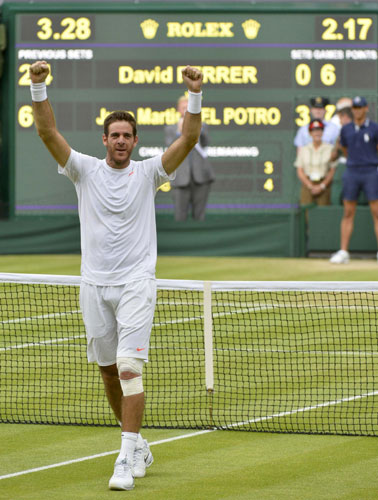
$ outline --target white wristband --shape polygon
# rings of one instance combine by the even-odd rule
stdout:
[[[37,102],[41,102],[47,99],[47,94],[46,85],[45,81],[40,83],[31,83],[30,87],[31,91],[32,101]]]
[[[201,113],[201,107],[202,91],[198,93],[194,93],[189,90],[188,93],[189,94],[188,101],[188,105],[187,110],[192,114],[197,114]]]

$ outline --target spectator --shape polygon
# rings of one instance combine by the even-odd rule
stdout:
[[[173,189],[174,212],[176,221],[186,221],[191,206],[192,217],[196,220],[204,220],[207,202],[210,191],[211,184],[215,179],[213,170],[205,149],[209,145],[208,126],[203,123],[199,141],[182,163],[176,173],[176,179],[171,182]],[[182,95],[177,102],[177,109],[182,117],[176,125],[169,125],[165,127],[165,145],[169,146],[181,135],[182,129],[183,118],[188,106],[188,98]]]
[[[368,106],[365,97],[355,97],[352,104],[353,122],[343,126],[341,130],[340,143],[344,154],[347,158],[347,167],[343,175],[343,197],[344,211],[341,223],[341,249],[331,257],[330,262],[336,264],[348,263],[350,258],[348,250],[354,224],[354,220],[358,197],[361,190],[365,193],[368,200],[373,219],[375,233],[378,241],[378,157],[377,153],[378,147],[378,124],[367,118]]]
[[[336,106],[336,111],[334,115],[332,117],[330,121],[330,122],[334,124],[338,127],[339,131],[343,125],[342,121],[341,120],[341,113],[342,113],[347,109],[351,112],[352,103],[352,99],[348,97],[342,97],[337,101]]]
[[[351,107],[346,107],[341,109],[338,113],[338,117],[337,117],[341,127],[353,121],[353,115]],[[346,159],[343,155],[343,151],[340,144],[340,136],[339,136],[332,151],[331,158],[332,162],[337,160],[341,163],[346,163]]]
[[[333,146],[322,141],[324,125],[321,120],[314,119],[310,123],[308,127],[312,142],[300,148],[294,165],[297,169],[297,174],[302,184],[301,190],[300,201],[301,205],[312,203],[319,205],[330,205],[331,185],[335,170],[335,165],[331,163],[331,154]]]
[[[339,134],[339,128],[333,123],[324,120],[326,110],[325,108],[329,103],[329,99],[321,97],[317,97],[310,100],[311,106],[310,111],[311,119],[316,119],[322,121],[324,125],[323,142],[333,144],[335,143]],[[312,139],[308,129],[308,125],[304,125],[299,128],[297,132],[294,140],[294,144],[297,148],[297,154],[299,148],[304,146],[312,141]]]

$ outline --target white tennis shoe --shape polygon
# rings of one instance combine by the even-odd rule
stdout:
[[[115,463],[113,475],[109,481],[109,488],[112,490],[130,490],[134,488],[134,479],[133,475],[132,470],[126,459],[122,459],[124,460]]]
[[[330,263],[337,264],[345,264],[349,263],[350,257],[348,252],[344,250],[339,250],[339,251],[333,254],[330,260]]]
[[[133,467],[134,477],[141,478],[145,476],[146,472],[146,468],[151,466],[154,460],[148,444],[147,440],[142,439],[138,438],[138,439],[134,454],[134,462]]]

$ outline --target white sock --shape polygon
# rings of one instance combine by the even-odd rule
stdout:
[[[126,458],[126,459],[132,466],[133,462],[134,453],[138,437],[137,433],[126,432],[122,432],[121,436],[122,438],[121,445],[121,449],[118,457],[117,462],[121,461]]]
[[[137,442],[137,446],[138,448],[142,448],[144,445],[144,443],[142,435],[139,433],[138,432]]]

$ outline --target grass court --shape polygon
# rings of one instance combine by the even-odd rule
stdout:
[[[118,428],[96,427],[8,424],[0,424],[0,499],[14,500],[41,499],[104,499],[120,495],[134,498],[169,499],[351,499],[362,500],[378,498],[378,440],[371,437],[337,436],[272,433],[298,421],[295,414],[287,414],[253,423],[252,428],[274,432],[238,432],[207,429],[145,429],[143,434],[151,443],[155,461],[145,478],[137,480],[133,492],[109,492],[107,486],[120,440],[120,433]],[[371,307],[365,304],[345,314],[345,330],[328,354],[319,356],[323,349],[321,332],[328,327],[327,337],[332,334],[332,321],[344,308],[342,304],[316,315],[316,307],[307,299],[290,315],[303,315],[305,321],[310,313],[315,326],[311,336],[305,339],[295,355],[296,367],[305,367],[300,376],[293,371],[292,324],[283,322],[276,339],[264,350],[254,348],[267,335],[267,327],[281,316],[274,309],[255,311],[255,323],[252,336],[247,321],[251,314],[240,310],[235,313],[231,337],[224,332],[216,346],[215,371],[217,379],[242,360],[234,382],[236,388],[242,376],[245,396],[258,406],[262,416],[273,415],[277,412],[276,399],[287,400],[292,407],[306,408],[308,398],[316,403],[321,381],[323,391],[326,384],[331,402],[334,390],[347,381],[351,369],[355,377],[367,369],[353,364],[353,354],[356,326],[363,332],[375,328],[375,315],[369,313]],[[163,279],[306,281],[378,281],[378,263],[374,260],[354,260],[347,266],[333,266],[325,259],[191,258],[162,257],[158,259],[157,277]],[[165,411],[173,420],[188,415],[190,421],[209,418],[207,409],[189,410],[194,405],[196,377],[193,373],[189,375],[190,367],[201,361],[202,345],[198,344],[190,359],[179,357],[186,349],[173,334],[180,332],[177,321],[175,327],[157,326],[155,348],[163,345],[155,366],[160,368],[165,356],[177,356],[177,363],[188,378],[188,387],[193,393],[183,394],[181,400],[169,399],[169,393],[175,390],[173,376],[166,372],[158,385],[151,385],[150,391],[159,393],[154,410],[157,420]],[[0,256],[0,272],[11,272],[79,275],[80,256]],[[239,412],[243,421],[242,395],[228,390],[225,383],[218,400],[213,401],[213,419],[224,419],[225,407],[232,423],[233,413]],[[48,369],[42,373],[29,373],[29,379],[37,379],[38,383],[22,391],[29,401],[34,391],[39,404],[49,389],[51,373]],[[300,432],[308,432],[307,427],[324,421],[325,407],[302,411]],[[366,402],[378,397],[374,395],[360,399],[365,403],[359,408],[360,420],[376,426],[377,417]],[[339,409],[361,402],[352,400],[333,405],[335,425],[349,426]],[[268,401],[264,388],[267,382],[264,372],[277,383],[276,397]],[[311,364],[323,362],[327,380],[317,381],[312,375]],[[366,362],[374,371],[373,355],[377,350],[372,336],[366,348]],[[9,364],[7,385],[14,383],[15,373],[23,368],[14,358]],[[377,388],[361,376],[359,382],[368,394]],[[184,303],[174,320],[187,318],[189,313]],[[191,325],[200,337],[202,321],[195,319]],[[85,339],[79,339],[80,349],[75,346],[74,351],[85,355]],[[221,331],[225,324],[220,314],[213,327]],[[26,343],[25,329],[20,329],[20,337],[16,339],[17,344]],[[45,334],[42,326],[40,330],[34,328],[31,333],[38,339]],[[243,363],[246,357],[253,355],[253,372],[247,373],[251,363]],[[250,395],[248,381],[254,379],[255,395]],[[60,367],[67,372],[68,382],[71,374],[68,361]],[[296,388],[285,375],[291,371],[296,381]],[[278,363],[276,353],[286,351]],[[84,393],[80,393],[76,399],[81,405]],[[63,336],[68,325],[63,322],[61,326]],[[46,313],[41,303],[39,313]],[[228,350],[228,343],[237,349]]]

